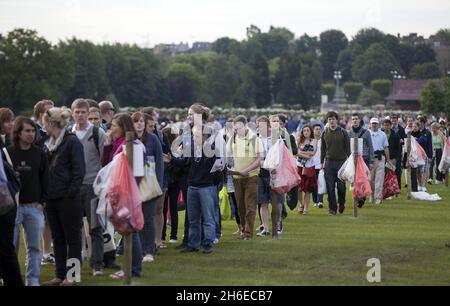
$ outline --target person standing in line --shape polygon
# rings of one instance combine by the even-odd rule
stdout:
[[[66,130],[71,114],[68,109],[55,107],[48,110],[44,115],[44,126],[47,132],[50,137],[45,144],[47,156],[49,163],[49,188],[47,204],[45,208],[52,233],[56,265],[55,278],[42,284],[48,286],[55,286],[59,285],[68,286],[74,285],[73,281],[67,279],[67,259],[77,259],[81,265],[81,257],[82,241],[81,234],[83,210],[81,202],[80,191],[85,174],[85,164],[83,147],[76,135],[71,133]]]
[[[17,213],[16,224],[14,234],[14,241],[17,251],[19,247],[20,226],[23,226],[26,240],[27,252],[26,275],[26,286],[39,286],[40,268],[42,253],[40,245],[41,238],[44,230],[44,204],[46,202],[48,183],[48,164],[46,156],[43,150],[34,144],[37,136],[37,128],[35,124],[31,119],[19,116],[15,121],[13,133],[13,145],[8,147],[8,152],[13,163],[14,169],[18,172],[21,183],[19,203]]]
[[[314,140],[315,138],[317,146],[316,152],[313,157],[313,163],[315,166],[315,174],[317,181],[321,167],[320,161],[321,143],[322,128],[320,124],[315,124],[313,127]],[[318,192],[313,192],[313,197],[314,207],[321,208],[323,208],[323,194],[319,194]]]

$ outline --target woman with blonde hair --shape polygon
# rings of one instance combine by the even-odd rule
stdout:
[[[81,265],[82,238],[81,234],[83,211],[81,204],[80,191],[85,173],[85,164],[83,146],[76,135],[66,130],[71,116],[70,110],[63,108],[58,108],[54,107],[46,111],[43,118],[45,129],[50,137],[45,143],[44,151],[46,151],[49,163],[49,184],[48,199],[46,209],[48,220],[52,233],[56,265],[55,278],[41,285],[54,286],[60,285],[65,286],[74,285],[73,281],[67,279],[67,261],[70,259],[77,259]]]

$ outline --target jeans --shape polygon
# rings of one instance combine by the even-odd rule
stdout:
[[[45,223],[43,210],[42,206],[36,203],[31,204],[20,204],[18,207],[14,233],[14,242],[16,249],[18,249],[20,232],[20,225],[23,226],[26,239],[27,252],[26,271],[26,286],[39,285],[40,269],[42,255],[42,251],[40,245],[41,238],[44,230]]]
[[[214,194],[214,201],[215,201],[214,206],[214,210],[215,230],[215,238],[219,240],[220,240],[222,235],[221,232],[221,214],[219,197],[219,193],[221,189],[220,187],[222,186],[219,185],[215,186],[216,190],[216,192]]]
[[[142,246],[142,251],[144,256],[148,254],[155,255],[157,251],[155,241],[156,236],[155,235],[155,221],[154,223],[155,210],[159,197],[155,198],[142,204],[142,209],[144,217],[144,226],[143,230],[139,233],[140,239]]]
[[[217,186],[204,187],[200,188],[190,186],[188,189],[187,208],[189,212],[189,234],[188,247],[195,249],[199,249],[202,243],[205,248],[210,248],[213,246],[213,242],[215,238],[215,208],[216,202],[215,198],[217,191]],[[201,234],[203,229],[204,236],[202,241]]]
[[[433,179],[433,169],[435,170],[436,174],[436,180],[439,181],[443,181],[444,177],[444,175],[440,172],[438,168],[442,158],[443,150],[441,149],[435,149],[435,154],[430,165],[429,172],[429,178],[432,179]]]
[[[132,276],[134,277],[138,277],[141,275],[142,267],[143,251],[140,236],[141,235],[137,232],[133,232],[131,236],[132,236]]]
[[[12,208],[9,212],[3,215],[0,215],[0,270],[1,276],[4,281],[4,285],[10,287],[18,287],[23,286],[23,282],[21,277],[20,268],[14,244],[14,234],[16,215],[17,210]]]
[[[82,241],[81,234],[83,209],[81,205],[80,195],[78,195],[73,198],[54,199],[48,200],[46,208],[47,215],[52,234],[54,249],[56,269],[55,274],[56,278],[64,280],[66,277],[67,272],[66,261],[69,259],[78,259],[81,264]]]
[[[344,162],[330,162],[326,161],[324,171],[325,176],[328,198],[329,206],[329,210],[336,212],[337,210],[337,206],[335,188],[337,184],[338,191],[338,199],[339,205],[345,205],[346,186],[344,182],[339,179],[337,175],[339,170],[342,166]]]
[[[97,219],[96,206],[91,206],[91,200],[96,197],[94,193],[92,185],[82,185],[80,190],[82,207],[84,208],[84,213],[87,218],[89,226],[89,234],[91,239],[92,251],[91,249],[90,267],[96,270],[103,269],[104,248],[104,244],[103,229]]]
[[[178,224],[178,206],[177,208],[178,196],[181,188],[177,185],[174,186],[170,185],[168,190],[164,207],[164,214],[163,237],[164,241],[166,237],[167,227],[167,211],[170,211],[170,224],[171,230],[170,235],[170,239],[177,240]]]

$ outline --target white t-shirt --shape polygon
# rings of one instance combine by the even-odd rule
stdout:
[[[312,157],[311,162],[315,167],[315,169],[320,169],[321,167],[320,159],[321,151],[321,140],[319,139],[316,144],[317,147],[315,155]]]

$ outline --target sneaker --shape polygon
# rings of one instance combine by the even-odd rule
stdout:
[[[93,273],[94,278],[95,276],[99,276],[103,275],[103,269],[95,269],[94,268]]]
[[[318,207],[318,203],[314,203],[314,207],[317,208]]]
[[[422,186],[422,192],[426,192],[427,190],[425,186]]]
[[[150,254],[146,254],[148,255],[145,255],[142,261],[144,263],[149,263],[154,262],[154,256]]]
[[[428,181],[428,184],[432,185],[433,181],[431,178],[429,179],[428,179],[427,183]]]
[[[213,244],[217,244],[221,241],[219,239],[215,238],[213,242]]]
[[[341,204],[338,205],[338,210],[340,214],[343,214],[345,210],[345,205]]]
[[[203,251],[202,253],[207,254],[209,254],[213,252],[213,248],[211,247],[206,247]]]
[[[48,255],[44,255],[41,261],[41,265],[44,265],[55,264],[55,259],[53,254],[46,254]]]
[[[375,202],[376,205],[379,205],[383,202],[379,199],[377,199]]]
[[[282,211],[281,215],[282,219],[286,219],[288,214],[287,213],[286,211]]]
[[[186,247],[179,252],[183,253],[198,252],[199,250],[194,248],[188,247]]]
[[[261,232],[265,230],[264,226],[262,225],[261,224],[258,228],[259,231]]]
[[[270,232],[264,229],[264,230],[257,234],[256,236],[258,237],[262,237],[270,235]]]
[[[303,215],[308,215],[308,211],[306,210],[304,210],[302,214]]]
[[[442,181],[436,180],[435,181],[435,185],[443,184],[442,183]]]
[[[169,242],[171,244],[175,244],[179,242],[175,239],[170,239]]]
[[[282,221],[279,221],[278,226],[278,230],[277,228],[278,235],[282,234],[283,232],[283,226]]]
[[[318,208],[323,208],[324,207],[322,202],[319,202],[318,204]]]
[[[332,216],[336,216],[337,212],[334,210],[329,210],[329,215]]]
[[[365,202],[365,200],[363,199],[361,199],[359,200],[358,201],[357,207],[359,208],[362,208],[364,206]]]

